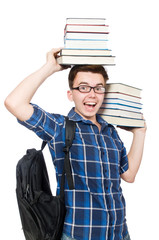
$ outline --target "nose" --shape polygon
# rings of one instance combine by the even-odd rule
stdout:
[[[95,90],[94,92],[94,88],[92,88],[90,92],[89,91],[89,95],[92,97],[95,97],[96,95]]]

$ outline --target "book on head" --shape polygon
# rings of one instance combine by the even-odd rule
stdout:
[[[108,25],[83,25],[67,24],[65,27],[64,33],[66,34],[66,32],[85,32],[94,33],[92,32],[101,33],[108,33]]]
[[[64,47],[69,49],[75,49],[73,48],[78,49],[76,48],[81,49],[102,49],[106,50],[107,48],[107,41],[109,40],[80,40],[72,39],[74,40],[68,39],[67,39],[64,44]]]
[[[72,56],[64,55],[65,56],[61,56],[57,58],[57,62],[62,65],[89,65],[87,64],[96,65],[114,65],[114,61],[115,57],[111,56],[74,56],[76,55]]]
[[[81,56],[111,56],[111,50],[107,49],[106,50],[98,49],[99,50],[95,49],[69,49],[63,48],[62,50],[61,48],[60,55],[70,55],[75,56],[73,55],[78,56],[76,55]]]
[[[64,36],[64,41],[66,41],[67,39],[74,40],[72,39],[80,40],[78,39],[89,40],[108,40],[108,33],[97,33],[81,32],[83,33],[77,32],[66,32],[66,34]]]
[[[67,18],[66,20],[66,24],[79,24],[94,25],[105,25],[105,23],[106,19],[104,18]]]

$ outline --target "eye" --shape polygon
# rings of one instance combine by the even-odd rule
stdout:
[[[95,92],[98,93],[105,93],[105,88],[102,86],[98,86],[95,88]]]
[[[81,85],[80,87],[79,85],[79,90],[83,92],[85,92],[89,90],[89,86]]]
[[[97,91],[101,91],[102,87],[101,86],[97,86],[96,89]]]

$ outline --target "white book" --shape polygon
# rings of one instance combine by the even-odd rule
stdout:
[[[66,24],[80,24],[95,25],[104,25],[106,20],[105,18],[67,18],[66,20]]]
[[[105,101],[110,98],[110,99],[114,98],[121,99],[134,102],[139,103],[141,102],[141,98],[140,97],[136,97],[129,95],[118,92],[117,93],[111,92],[107,92],[105,95]]]
[[[105,104],[106,103],[102,104],[101,109],[108,109],[106,108],[111,109],[118,109],[128,111],[139,112],[137,113],[141,112],[141,108],[138,108],[134,107],[121,104],[115,103],[117,104],[113,103],[107,103]]]
[[[64,44],[64,47],[67,48],[74,49],[72,48],[85,49],[107,49],[107,40],[100,41],[96,40],[95,41],[91,40],[66,40]]]
[[[104,50],[98,49],[100,50],[94,49],[67,49],[63,48],[60,53],[60,55],[73,55],[88,56],[110,56],[112,55],[112,51],[110,50]]]
[[[134,107],[140,109],[142,108],[142,104],[140,103],[129,101],[117,98],[105,98],[103,102],[103,106],[105,104],[109,106],[109,104],[118,104],[119,106],[121,105]]]
[[[108,33],[90,33],[84,32],[86,33],[72,32],[67,32],[64,37],[64,42],[67,39],[84,39],[91,40],[89,39],[100,40],[108,40]]]
[[[104,120],[113,125],[123,126],[126,127],[144,127],[144,120],[138,119],[127,118],[121,117],[112,116],[108,116],[100,114],[100,115]]]
[[[122,110],[118,109],[99,109],[98,114],[100,114],[108,116],[124,117],[130,118],[141,119],[142,119],[142,113],[135,112]]]
[[[89,64],[100,65],[114,65],[115,63],[114,64],[115,57],[111,56],[100,56],[102,57],[96,56],[98,57],[94,56],[61,56],[57,58],[57,62],[62,65],[85,65]]]
[[[135,97],[140,97],[141,91],[141,89],[135,87],[120,83],[109,83],[111,84],[107,84],[106,87],[106,92],[108,93],[110,92],[117,93],[117,92],[126,94],[131,95]]]
[[[89,32],[94,33],[92,32],[103,33],[108,33],[108,27],[107,25],[103,26],[101,25],[97,26],[93,25],[72,25],[70,24],[69,26],[69,24],[65,26],[65,33],[68,32]]]

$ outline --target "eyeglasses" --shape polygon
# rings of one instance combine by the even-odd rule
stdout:
[[[93,87],[85,85],[80,85],[79,87],[73,88],[71,89],[73,90],[77,90],[81,92],[82,93],[88,93],[92,90],[90,89],[93,89],[95,93],[102,94],[104,94],[106,91],[105,87],[101,86],[97,86]]]

